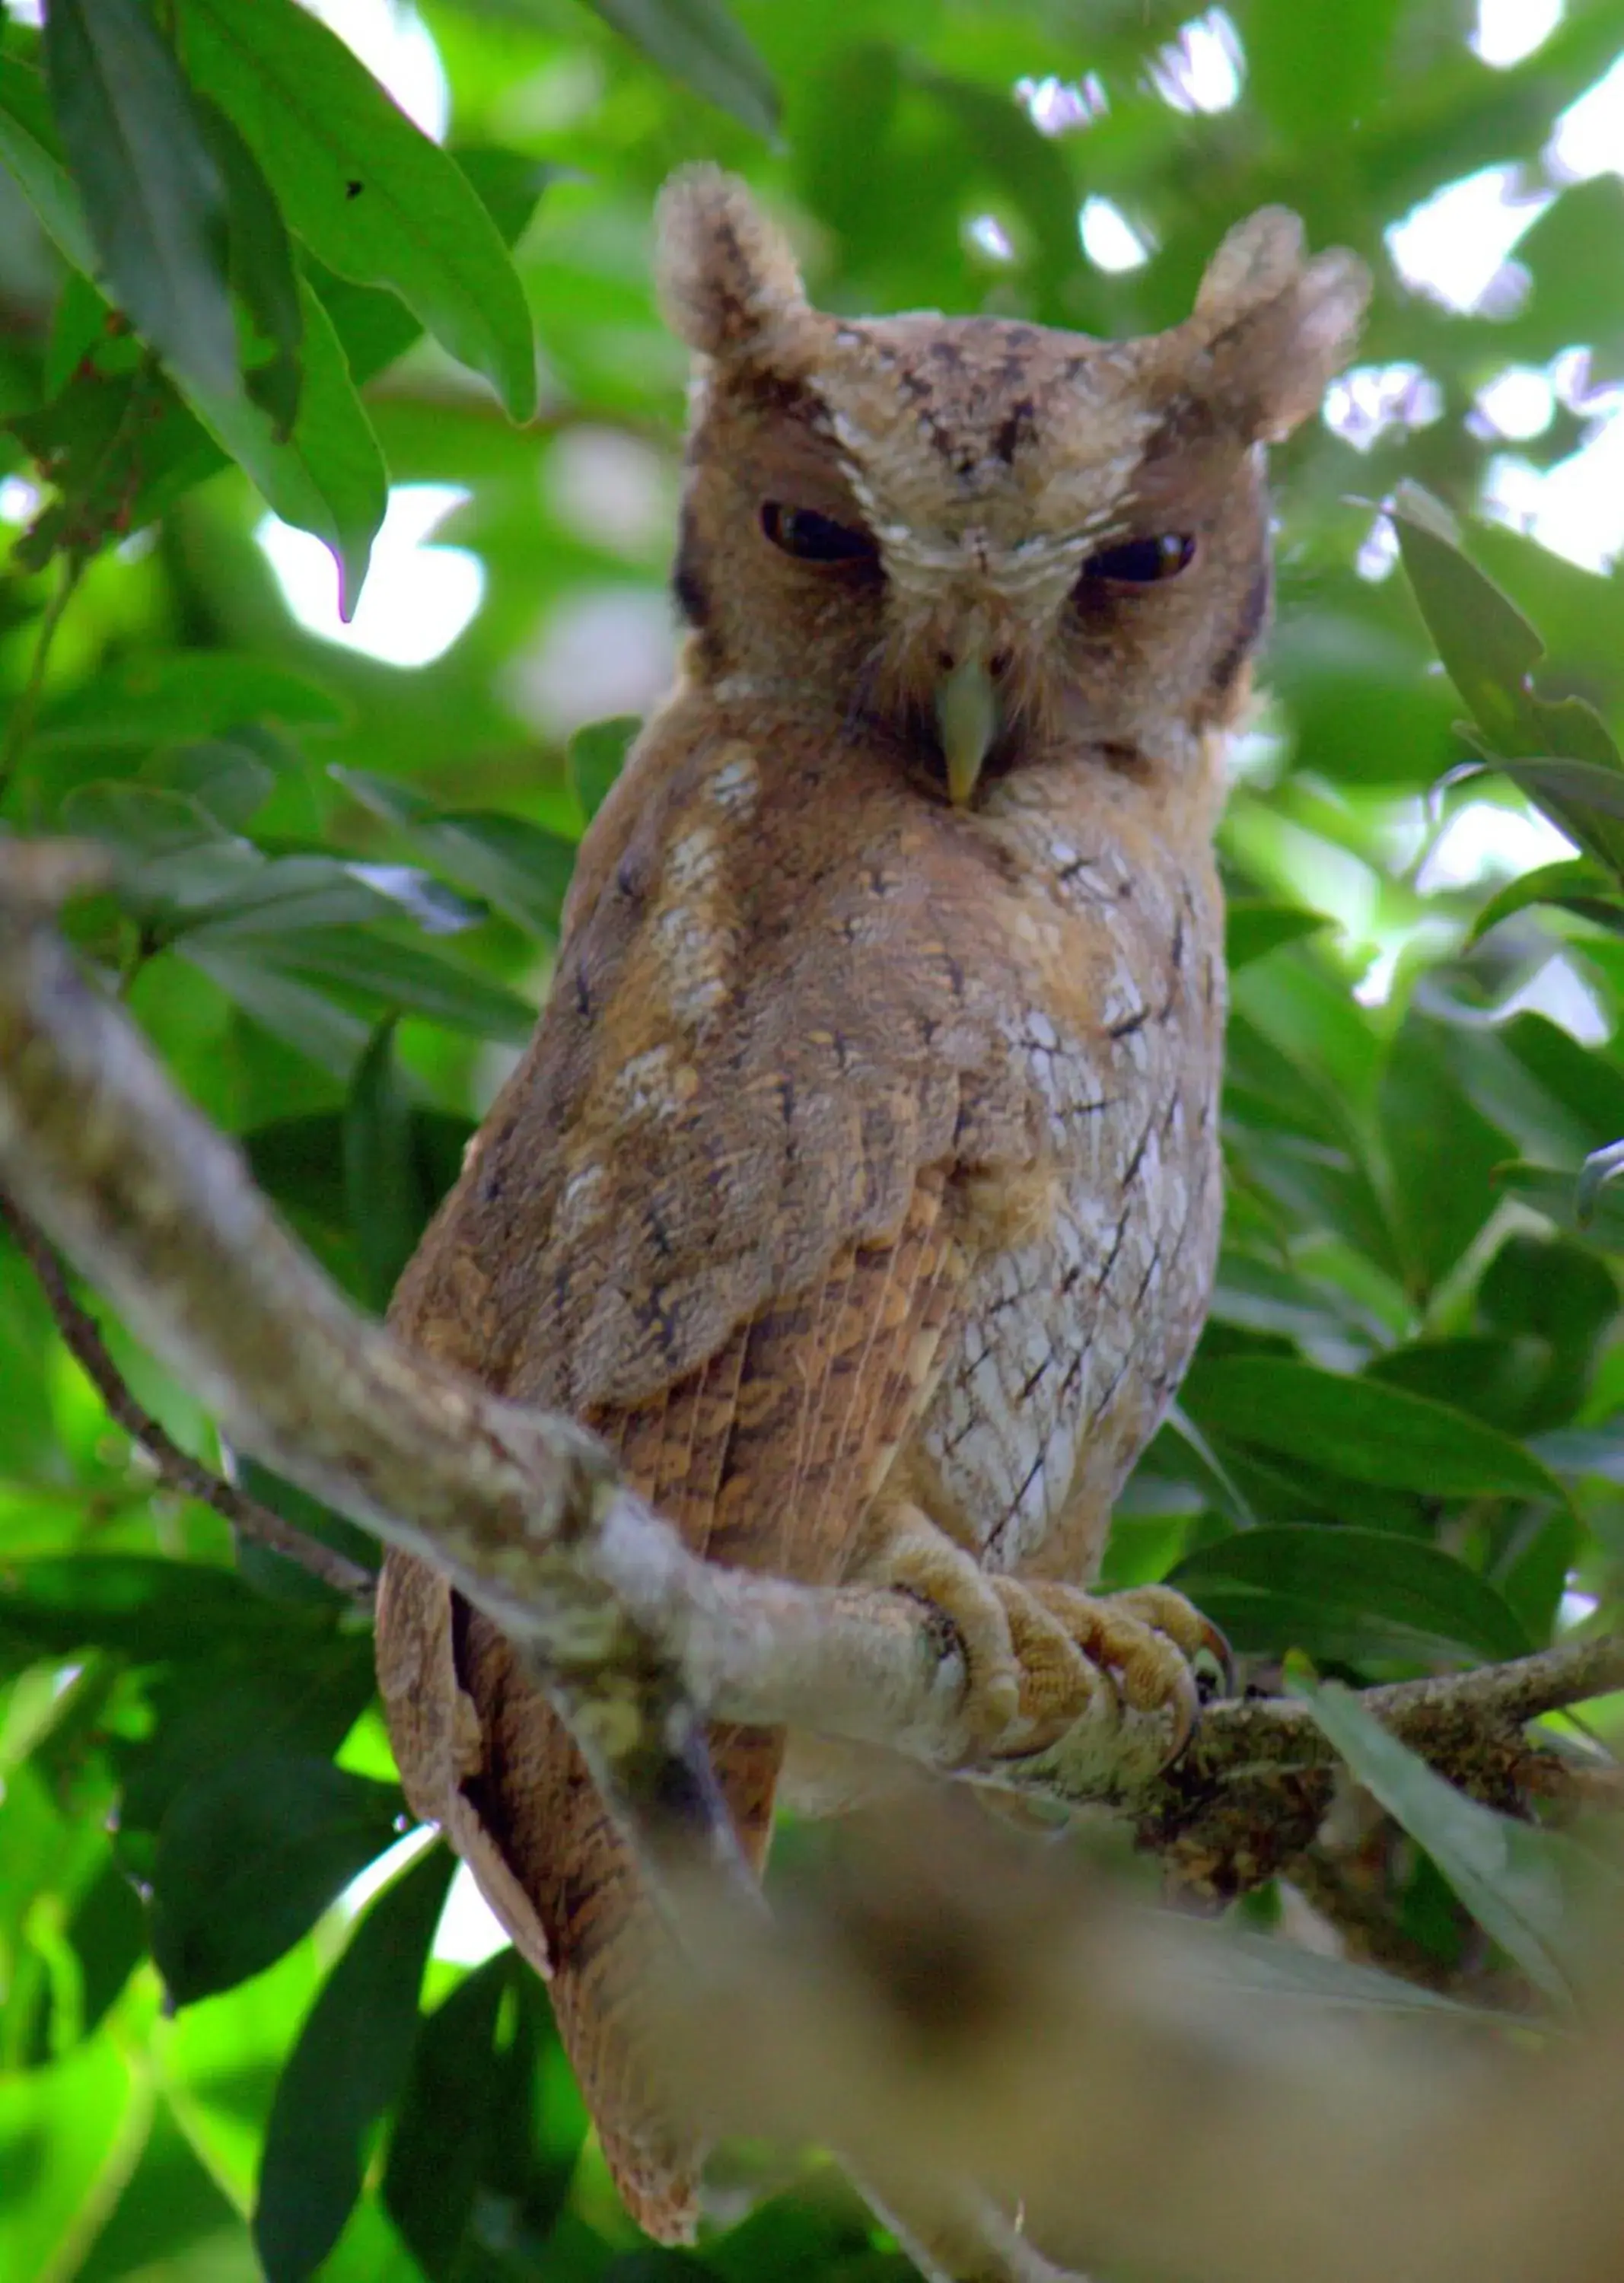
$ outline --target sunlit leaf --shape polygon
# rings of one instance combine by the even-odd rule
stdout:
[[[8,2185],[0,2201],[0,2273],[20,2279],[72,2274],[78,2267],[139,2154],[152,2116],[152,2088],[118,2038],[106,2032],[40,2070],[8,2072],[0,2078],[0,2174]]]
[[[1624,759],[1596,709],[1574,697],[1550,702],[1534,692],[1532,674],[1545,652],[1542,638],[1521,612],[1464,553],[1453,521],[1435,501],[1412,484],[1400,486],[1393,513],[1401,558],[1446,669],[1475,718],[1477,748],[1540,803],[1555,822],[1608,866],[1615,877],[1624,874]]]
[[[1326,931],[1334,924],[1327,916],[1291,905],[1271,903],[1260,899],[1231,898],[1226,905],[1226,959],[1232,972],[1280,947]]]
[[[277,440],[281,423],[248,398],[223,398],[197,388],[190,392],[192,409],[206,428],[247,473],[282,520],[313,533],[331,548],[340,570],[340,617],[352,617],[366,573],[372,543],[387,508],[387,471],[371,424],[363,407],[330,319],[310,288],[300,284],[302,378],[296,414],[284,440]]]
[[[343,277],[394,290],[452,354],[487,375],[515,419],[529,417],[535,401],[535,353],[528,310],[518,277],[491,219],[455,163],[405,117],[333,32],[290,0],[188,0],[180,26],[183,55],[197,83],[228,113],[277,192],[289,223],[323,261]]]
[[[1624,932],[1624,900],[1616,892],[1612,876],[1602,866],[1581,858],[1534,868],[1508,883],[1487,901],[1473,920],[1468,939],[1472,944],[1480,940],[1502,922],[1530,906],[1542,903],[1556,906],[1619,932]]]

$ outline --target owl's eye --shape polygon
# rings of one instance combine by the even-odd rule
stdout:
[[[877,561],[878,547],[871,534],[863,528],[847,526],[813,510],[769,501],[763,503],[761,512],[761,527],[768,539],[784,552],[798,560],[817,564],[844,564]]]
[[[1196,541],[1189,535],[1167,534],[1128,540],[1089,557],[1083,565],[1081,577],[1134,585],[1148,585],[1172,579],[1188,566],[1196,553]]]

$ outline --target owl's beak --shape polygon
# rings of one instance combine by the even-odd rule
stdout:
[[[985,761],[1000,726],[1000,702],[991,674],[979,647],[971,649],[937,683],[933,705],[945,761],[949,795],[955,806],[967,806],[973,794]]]

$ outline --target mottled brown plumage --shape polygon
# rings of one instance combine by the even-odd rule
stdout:
[[[1347,255],[1305,263],[1292,218],[1267,211],[1224,241],[1185,326],[1116,345],[992,319],[843,321],[809,308],[787,252],[736,183],[700,169],[667,192],[660,278],[669,315],[699,358],[676,590],[691,627],[678,690],[647,727],[582,847],[549,1006],[395,1298],[401,1333],[509,1395],[574,1414],[616,1449],[630,1480],[713,1559],[817,1582],[860,1577],[928,1594],[965,1640],[974,1724],[986,1750],[1029,1751],[1124,1696],[1164,1709],[1166,1749],[1188,1734],[1202,1623],[1174,1595],[1088,1598],[1114,1496],[1183,1374],[1206,1310],[1220,1214],[1216,1121],[1224,993],[1220,901],[1211,854],[1223,749],[1268,606],[1267,519],[1259,448],[1309,413],[1357,326],[1363,275]],[[413,1804],[443,1822],[527,1956],[550,1975],[562,2030],[628,2203],[656,2234],[690,2225],[698,2155],[640,2051],[637,1990],[659,1967],[659,1934],[570,1742],[491,1628],[422,1568],[391,1556],[380,1611],[380,1673]],[[733,1730],[714,1739],[722,1783],[752,1852],[763,1854],[784,1740]]]

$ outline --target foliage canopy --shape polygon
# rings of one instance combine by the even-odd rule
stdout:
[[[1616,1599],[1624,1552],[1624,1367],[1614,1264],[1624,1211],[1586,1161],[1624,1136],[1624,592],[1508,525],[1504,504],[1601,490],[1624,369],[1624,187],[1563,166],[1556,124],[1624,55],[1624,0],[1572,0],[1542,44],[1504,69],[1470,52],[1462,0],[1243,0],[1189,24],[1161,1],[965,0],[426,0],[399,61],[437,52],[450,97],[446,142],[422,134],[323,20],[289,0],[51,0],[43,29],[4,23],[0,84],[0,829],[90,836],[117,852],[116,886],[72,916],[77,940],[340,1282],[380,1305],[542,993],[574,848],[669,658],[664,604],[684,372],[647,289],[652,197],[674,163],[710,155],[751,176],[799,230],[814,291],[832,308],[995,309],[1111,334],[1175,322],[1223,229],[1272,199],[1370,261],[1378,283],[1360,373],[1280,459],[1278,627],[1223,833],[1235,989],[1226,1113],[1230,1203],[1218,1295],[1195,1369],[1122,1505],[1108,1582],[1176,1577],[1247,1652],[1367,1681],[1519,1655]],[[433,1949],[450,1866],[420,1852],[354,1920],[332,1905],[402,1828],[363,1630],[335,1595],[155,1484],[69,1356],[23,1257],[0,1239],[0,2272],[17,2280],[382,2283],[901,2273],[851,2201],[772,2199],[691,2260],[638,2250],[589,2147],[539,1989],[504,1952],[471,1968]],[[1335,1739],[1419,1843],[1385,1866],[1394,1920],[1438,1981],[1471,1992],[1486,1963],[1561,1988],[1562,1907],[1535,1828],[1487,1881],[1456,1816],[1352,1721]],[[1528,200],[1514,257],[1458,282],[1497,211],[1481,197],[1428,290],[1394,228],[1447,186],[1495,168]],[[326,546],[371,655],[301,627],[256,534],[266,510]],[[113,1325],[108,1336],[137,1399],[186,1446],[215,1457],[207,1417]],[[361,1534],[249,1469],[250,1488],[361,1559]],[[426,663],[456,599],[449,562],[479,608]]]

